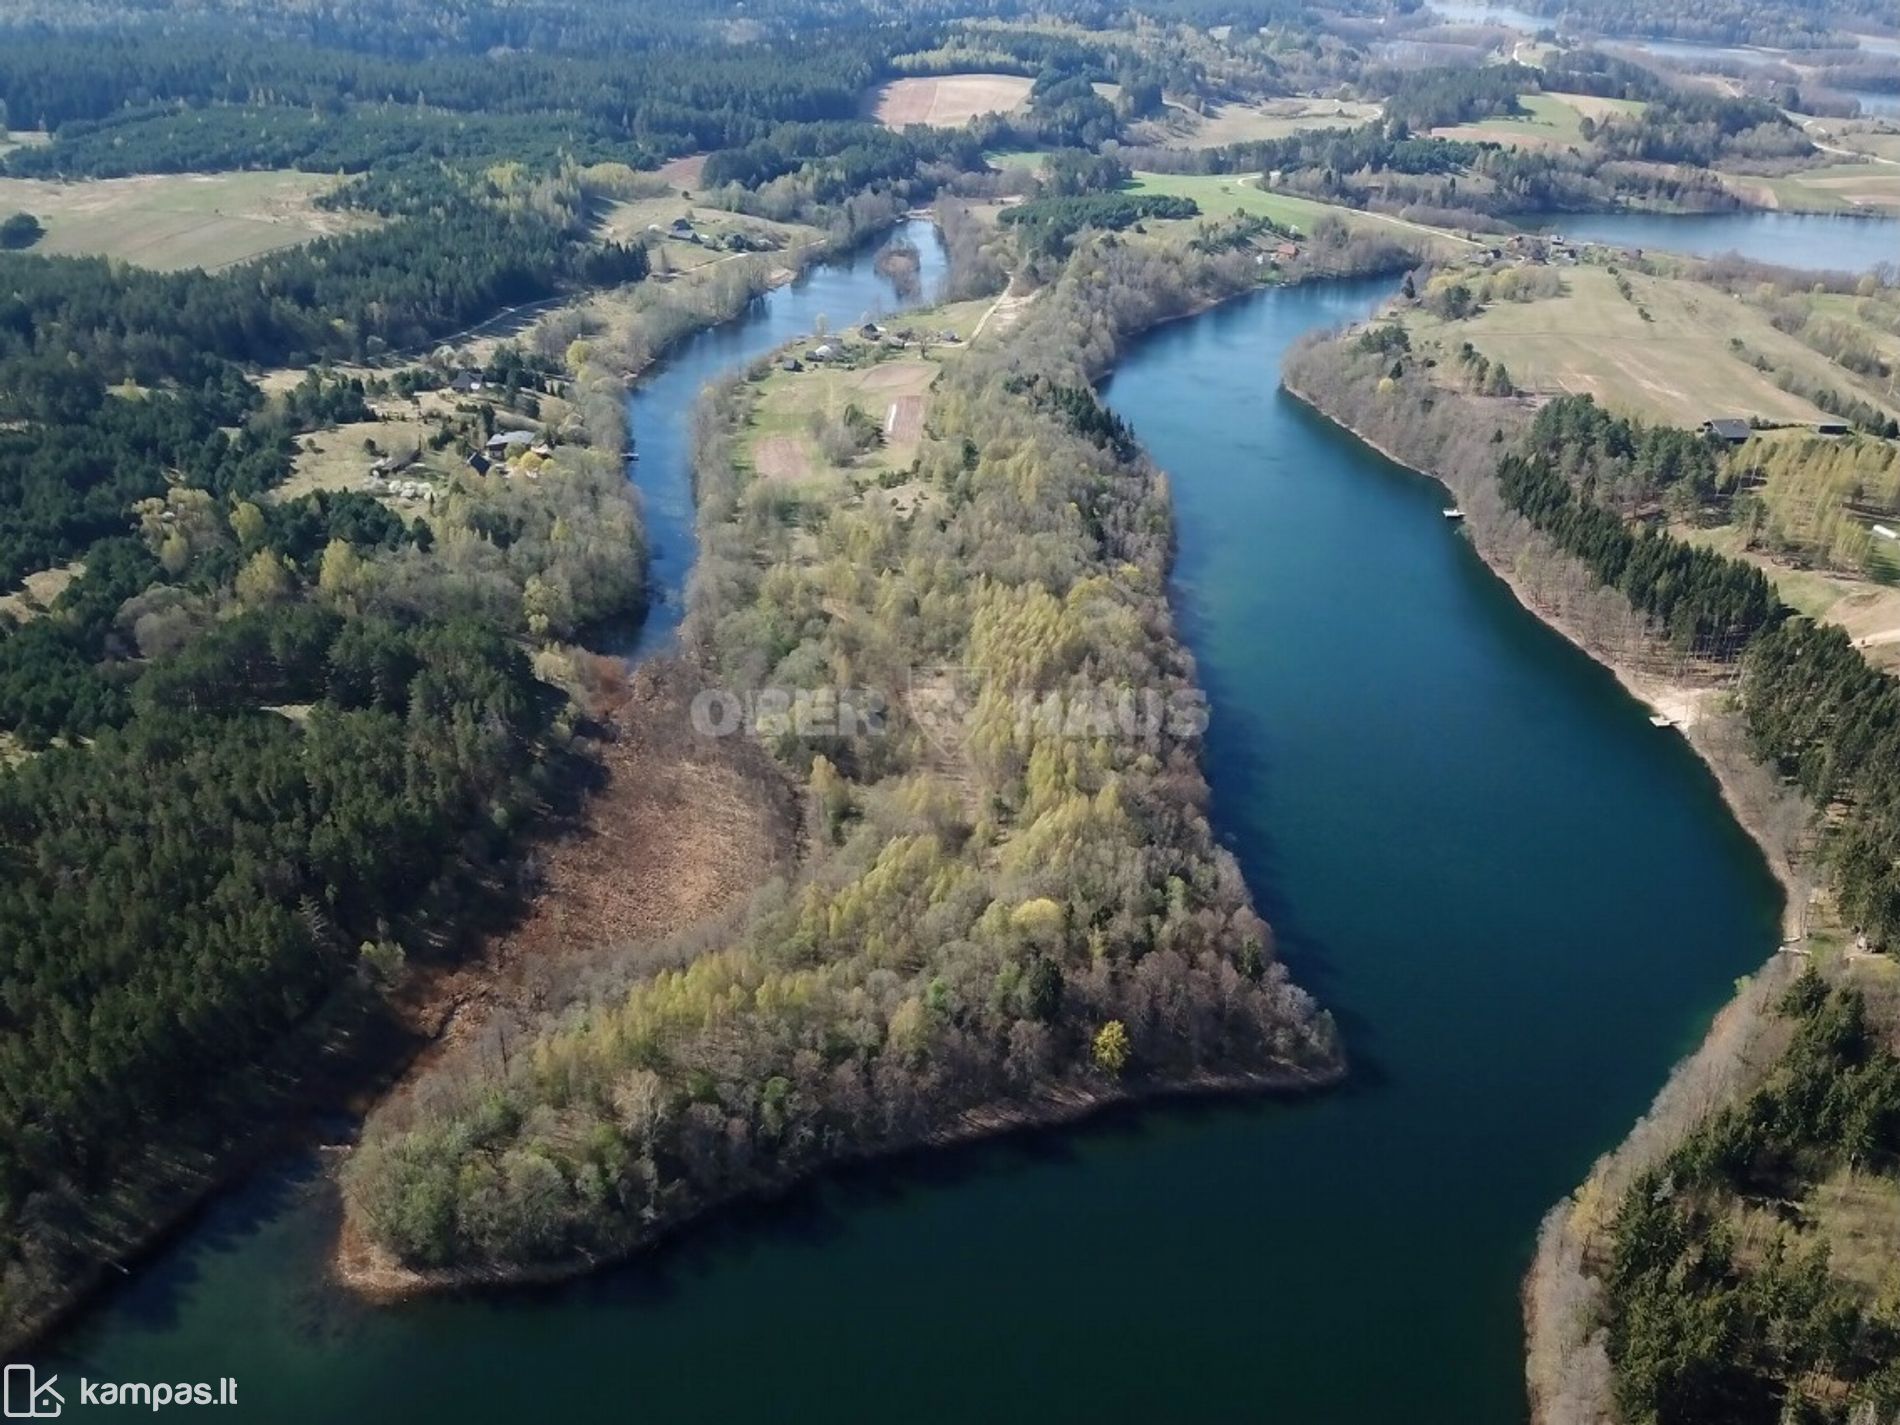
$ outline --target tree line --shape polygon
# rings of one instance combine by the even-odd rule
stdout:
[[[1742,1203],[1797,1201],[1842,1168],[1887,1176],[1900,1152],[1900,1059],[1883,1043],[1858,990],[1831,990],[1811,970],[1784,995],[1777,1012],[1793,1024],[1792,1040],[1763,1085],[1745,1100],[1708,1117],[1658,1166],[1640,1175],[1624,1195],[1611,1230],[1611,1258],[1604,1275],[1609,1311],[1608,1347],[1617,1405],[1625,1421],[1683,1425],[1886,1419],[1900,1407],[1900,1309],[1845,1282],[1830,1267],[1829,1244],[1791,1222],[1774,1230],[1765,1250],[1744,1251],[1733,1216]]]
[[[1164,610],[1170,527],[1163,480],[1088,387],[1105,342],[1217,291],[1242,290],[1258,279],[1246,255],[1202,256],[1101,238],[989,355],[966,349],[945,365],[914,479],[925,493],[919,519],[898,518],[878,499],[822,497],[761,479],[740,456],[754,388],[735,380],[699,423],[700,562],[686,634],[722,686],[823,690],[840,677],[896,691],[930,682],[940,665],[976,669],[985,687],[947,743],[894,691],[886,737],[756,724],[750,731],[806,793],[812,837],[805,874],[764,894],[687,966],[637,978],[557,1023],[530,1025],[507,1058],[472,1056],[412,1111],[398,1106],[372,1123],[346,1174],[351,1219],[405,1264],[490,1271],[625,1249],[729,1196],[788,1181],[829,1161],[929,1140],[969,1113],[1036,1117],[1057,1094],[1101,1099],[1183,1079],[1323,1073],[1336,1058],[1329,1024],[1286,979],[1234,865],[1211,837],[1191,731],[1160,723],[1147,738],[1098,722],[1019,717],[1015,694],[1060,699],[1190,691],[1191,673]]]

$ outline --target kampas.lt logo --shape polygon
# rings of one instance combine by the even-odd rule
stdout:
[[[51,1419],[59,1417],[63,1411],[64,1399],[55,1388],[58,1376],[49,1376],[43,1383],[39,1380],[34,1367],[28,1364],[10,1364],[5,1367],[4,1386],[4,1416],[16,1419]]]

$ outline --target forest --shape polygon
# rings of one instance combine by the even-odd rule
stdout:
[[[1900,1407],[1900,1309],[1842,1280],[1826,1243],[1801,1230],[1799,1209],[1773,1227],[1767,1244],[1738,1242],[1735,1209],[1749,1202],[1800,1203],[1821,1183],[1842,1172],[1890,1175],[1900,1157],[1900,1057],[1883,1043],[1858,989],[1832,989],[1812,970],[1785,992],[1776,1012],[1792,1026],[1791,1041],[1758,1091],[1706,1119],[1658,1166],[1640,1175],[1624,1195],[1612,1229],[1606,1280],[1615,1398],[1625,1420],[1663,1425],[1770,1425],[1791,1420],[1886,1418]]]
[[[1450,394],[1432,384],[1394,328],[1374,326],[1349,341],[1318,343],[1289,368],[1304,393],[1477,497],[1497,500],[1501,515],[1518,520],[1546,541],[1541,557],[1569,559],[1590,583],[1619,595],[1646,631],[1646,642],[1738,675],[1737,706],[1754,755],[1791,780],[1819,810],[1819,860],[1844,916],[1881,947],[1900,943],[1900,683],[1878,671],[1839,629],[1796,616],[1757,567],[1632,519],[1633,511],[1660,500],[1696,508],[1726,477],[1721,447],[1697,433],[1643,424],[1604,410],[1588,397],[1557,397],[1526,419],[1515,405]]]
[[[1298,1083],[1333,1073],[1338,1053],[1330,1024],[1286,978],[1231,858],[1212,840],[1192,728],[1166,721],[1135,738],[1094,723],[1020,714],[1022,701],[1191,695],[1193,683],[1164,604],[1171,529],[1162,478],[1094,397],[1089,383],[1127,333],[1258,280],[1248,254],[1198,255],[1099,236],[1079,249],[1005,344],[961,352],[939,377],[917,475],[937,518],[905,521],[872,502],[827,503],[822,513],[752,474],[739,454],[754,389],[742,379],[717,392],[699,424],[701,555],[686,636],[725,686],[823,689],[841,680],[900,690],[946,666],[973,669],[983,683],[967,726],[945,742],[898,693],[887,737],[758,726],[756,733],[808,801],[813,839],[798,883],[770,888],[691,960],[584,1004],[505,1057],[478,1057],[373,1120],[345,1175],[351,1222],[398,1262],[419,1270],[507,1271],[625,1251],[713,1203],[790,1181],[825,1163],[939,1138],[970,1114],[1016,1122],[1177,1083]]]

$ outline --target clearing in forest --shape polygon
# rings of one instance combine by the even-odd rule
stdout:
[[[912,124],[952,127],[961,126],[982,115],[1014,111],[1026,102],[1033,81],[1025,77],[990,72],[900,79],[884,85],[872,95],[871,110],[876,120],[896,130]]]
[[[1435,137],[1474,142],[1494,142],[1525,147],[1580,146],[1585,142],[1581,122],[1587,117],[1600,124],[1607,117],[1636,115],[1646,107],[1642,102],[1562,93],[1527,93],[1519,96],[1519,103],[1526,113],[1513,116],[1493,116],[1467,124],[1441,127],[1431,131]]]
[[[67,182],[0,177],[0,215],[24,210],[40,219],[47,233],[31,250],[44,255],[106,256],[162,271],[198,267],[213,270],[317,238],[360,229],[371,221],[362,213],[325,211],[313,201],[337,185],[337,177],[285,171],[208,174],[170,174]]]
[[[1414,240],[1421,237],[1434,241],[1448,253],[1469,252],[1478,245],[1453,234],[1388,215],[1359,211],[1261,187],[1259,174],[1164,174],[1136,172],[1124,192],[1193,198],[1205,218],[1225,218],[1241,214],[1263,217],[1307,235],[1322,218],[1334,217],[1353,230],[1381,233],[1389,237]],[[1191,236],[1200,219],[1148,223],[1151,230],[1172,228]]]
[[[1382,111],[1378,104],[1347,100],[1323,100],[1304,98],[1275,98],[1254,104],[1236,103],[1218,104],[1201,114],[1171,103],[1165,115],[1139,125],[1134,136],[1143,141],[1194,149],[1214,148],[1236,143],[1281,139],[1306,130],[1351,128],[1378,118]]]

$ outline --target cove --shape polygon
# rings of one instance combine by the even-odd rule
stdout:
[[[1775,943],[1778,891],[1680,738],[1656,731],[1608,675],[1526,614],[1439,515],[1443,494],[1278,393],[1279,361],[1300,333],[1366,312],[1391,286],[1374,282],[1266,292],[1158,331],[1132,349],[1105,392],[1171,474],[1180,536],[1174,600],[1216,712],[1206,753],[1216,815],[1299,978],[1341,1016],[1356,1068],[1345,1090],[1295,1103],[1239,1101],[1123,1112],[1087,1126],[847,1172],[777,1204],[723,1216],[660,1252],[562,1289],[363,1308],[323,1284],[335,1203],[316,1162],[228,1197],[59,1344],[57,1366],[101,1380],[239,1378],[244,1418],[285,1422],[543,1419],[1037,1421],[1518,1422],[1523,1413],[1516,1289],[1539,1217],[1628,1126],[1731,985]],[[636,412],[643,485],[684,449],[691,387]],[[691,552],[660,526],[665,488],[647,487],[655,540],[679,570]],[[746,337],[725,363],[771,346]]]

